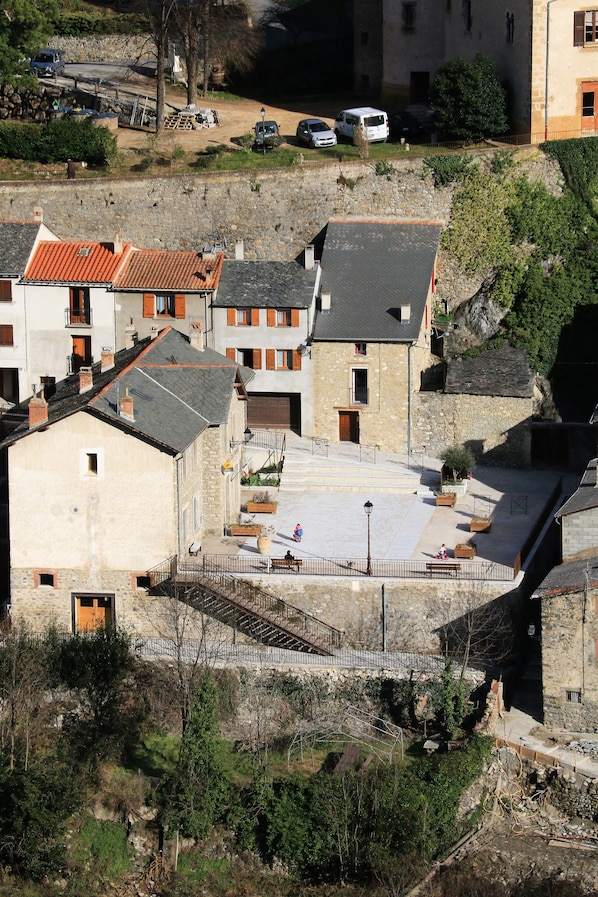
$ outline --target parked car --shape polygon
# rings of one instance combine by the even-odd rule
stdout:
[[[275,121],[266,120],[257,122],[254,127],[254,149],[258,151],[273,149],[279,147],[283,141],[278,123]]]
[[[385,142],[389,135],[389,124],[386,112],[372,107],[359,107],[341,111],[335,121],[334,129],[338,139],[344,138],[356,143],[357,134],[361,133],[367,142]]]
[[[390,137],[394,140],[399,140],[403,138],[407,141],[423,139],[426,135],[426,130],[421,121],[408,111],[404,110],[403,111],[389,114]]]
[[[337,144],[337,136],[328,124],[319,119],[304,119],[299,122],[296,132],[296,136],[299,142],[313,148],[333,146]]]
[[[60,50],[52,48],[48,48],[40,52],[34,56],[30,63],[30,70],[39,77],[52,77],[56,75],[63,75],[65,68],[64,61]]]

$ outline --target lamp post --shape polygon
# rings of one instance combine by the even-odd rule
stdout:
[[[262,151],[264,156],[266,154],[265,131],[265,117],[266,111],[263,105],[260,112],[262,121]]]
[[[373,504],[368,500],[364,505],[364,509],[367,519],[367,537],[368,543],[367,550],[367,554],[366,575],[370,576],[372,574],[371,553],[370,528],[370,518],[373,508]]]

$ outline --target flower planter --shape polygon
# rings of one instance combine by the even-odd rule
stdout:
[[[261,524],[236,524],[229,527],[231,536],[259,536],[261,532]]]
[[[492,524],[492,520],[488,518],[473,517],[470,522],[470,532],[475,532],[486,533],[491,531]]]
[[[277,504],[272,502],[247,502],[246,508],[248,514],[263,513],[268,513],[272,514],[276,513],[277,508]]]
[[[455,492],[446,492],[436,496],[436,506],[449,506],[453,507],[456,503],[457,496],[456,496]]]
[[[454,493],[458,495],[465,495],[467,491],[469,483],[469,480],[466,479],[455,482],[457,483],[451,483],[443,482],[441,489],[442,493]]]
[[[457,559],[471,559],[475,558],[477,551],[475,544],[461,543],[457,543],[454,550],[454,557]]]

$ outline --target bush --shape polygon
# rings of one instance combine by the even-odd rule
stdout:
[[[453,481],[465,478],[475,465],[475,460],[473,455],[470,450],[462,446],[457,445],[453,445],[442,452],[440,456],[444,463],[444,468],[451,472]]]
[[[442,155],[426,158],[423,161],[424,168],[432,172],[435,187],[440,187],[445,186],[456,181],[462,180],[469,166],[471,161],[470,157],[454,154],[456,155]]]
[[[450,60],[439,68],[432,89],[431,102],[436,112],[436,121],[441,132],[448,137],[470,142],[505,133],[508,127],[506,112],[506,93],[500,81],[494,64],[490,58],[482,53],[478,53],[473,60],[458,58]]]
[[[20,159],[42,163],[65,162],[70,158],[98,167],[108,165],[116,154],[117,144],[114,135],[104,127],[95,128],[89,119],[81,121],[68,118],[64,118],[43,124],[15,123],[0,123],[0,157]]]

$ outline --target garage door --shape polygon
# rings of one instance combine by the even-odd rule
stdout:
[[[257,428],[290,429],[300,432],[300,396],[292,394],[250,394],[248,400],[248,425],[250,429]]]

